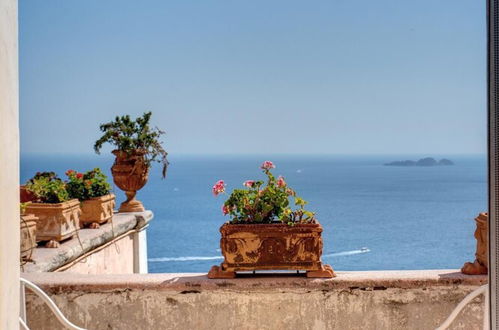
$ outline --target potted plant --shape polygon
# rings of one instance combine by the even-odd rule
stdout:
[[[31,260],[32,250],[37,247],[36,238],[36,226],[38,218],[33,214],[26,214],[26,207],[29,203],[21,203],[20,206],[20,248],[21,260]]]
[[[52,172],[38,173],[26,183],[26,189],[36,197],[35,201],[26,205],[26,213],[34,214],[38,219],[36,228],[38,241],[48,241],[46,247],[54,248],[59,246],[59,242],[76,235],[79,228],[79,216],[81,211],[78,199],[70,199],[64,182],[60,179]]]
[[[275,167],[272,162],[267,161],[262,164],[261,168],[267,177],[266,184],[262,181],[247,180],[243,184],[247,189],[235,189],[222,206],[222,214],[231,216],[231,220],[221,226],[221,249],[224,260],[220,266],[213,266],[208,274],[208,278],[234,278],[237,271],[274,270],[307,270],[307,277],[321,277],[330,278],[336,276],[330,266],[322,264],[321,259],[323,244],[321,235],[322,229],[313,212],[305,210],[306,201],[296,195],[295,191],[289,187],[282,176],[275,178],[271,171]],[[213,187],[213,195],[218,195],[225,192],[225,183],[221,179]],[[294,198],[294,203],[297,209],[293,210],[290,206],[290,198]]]
[[[105,143],[111,143],[116,149],[111,152],[117,157],[111,169],[114,183],[122,190],[126,192],[127,199],[121,204],[119,212],[136,212],[145,211],[142,203],[135,198],[137,191],[141,189],[146,183],[148,179],[149,169],[154,161],[162,164],[162,177],[165,178],[168,164],[167,158],[167,154],[158,138],[165,133],[157,128],[151,128],[149,124],[152,113],[147,111],[144,115],[133,120],[127,115],[121,117],[117,116],[114,121],[101,125],[100,130],[104,133],[101,138],[96,141],[94,147],[95,152],[99,154],[102,147]]]
[[[71,170],[65,171],[68,178],[66,188],[70,198],[76,198],[81,202],[80,206],[82,211],[79,220],[82,225],[88,225],[93,229],[99,228],[101,224],[105,223],[112,218],[115,204],[115,195],[110,192],[111,188],[104,173],[98,168],[82,173]]]

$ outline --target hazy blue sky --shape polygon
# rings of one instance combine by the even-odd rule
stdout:
[[[341,154],[406,153],[430,154],[483,153],[486,147],[486,74],[485,1],[386,0],[272,1],[116,1],[19,0],[20,28],[21,140],[23,152],[92,152],[93,141],[99,136],[98,125],[120,114],[136,115],[151,109],[155,125],[167,131],[165,145],[171,153],[337,153]]]

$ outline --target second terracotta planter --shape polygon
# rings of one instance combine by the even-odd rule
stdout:
[[[109,194],[99,197],[97,197],[86,200],[81,203],[81,209],[80,222],[84,225],[88,225],[92,228],[98,228],[101,224],[105,223],[111,219],[113,215],[115,204],[115,194]]]
[[[224,262],[219,266],[213,266],[208,275],[209,278],[234,278],[237,271],[274,270],[302,270],[307,271],[307,277],[319,277],[330,278],[335,276],[331,266],[322,264],[321,259],[323,244],[321,235],[322,227],[319,223],[309,224],[297,224],[293,226],[279,223],[280,224],[224,224],[220,230],[222,236],[220,244]]]

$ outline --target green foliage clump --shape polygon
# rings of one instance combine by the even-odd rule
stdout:
[[[26,189],[34,194],[36,198],[36,202],[47,203],[61,203],[69,199],[69,195],[66,189],[65,184],[54,172],[38,172],[35,176],[26,183]]]
[[[104,196],[110,193],[111,189],[110,185],[107,180],[107,176],[98,168],[82,173],[71,170],[66,171],[66,175],[68,176],[68,180],[66,184],[66,188],[69,194],[70,198],[76,198],[82,201],[87,200],[91,198]]]
[[[305,210],[306,201],[296,195],[296,192],[288,186],[283,177],[276,178],[269,170],[275,166],[270,162],[265,162],[261,167],[267,178],[266,186],[263,181],[248,180],[243,184],[248,189],[234,189],[221,208],[223,213],[232,217],[231,224],[266,224],[278,222],[285,223],[291,225],[302,223],[312,223],[316,222],[315,213]],[[219,181],[213,189],[215,195],[225,191],[223,181]],[[299,207],[293,211],[290,205],[290,198],[294,198],[294,205]]]
[[[117,116],[114,121],[100,125],[100,129],[104,134],[95,142],[94,147],[95,152],[99,154],[102,147],[105,143],[109,143],[115,146],[117,150],[125,152],[130,156],[135,150],[140,150],[144,152],[145,163],[150,167],[152,162],[162,163],[162,176],[165,177],[168,164],[167,157],[167,153],[164,149],[159,139],[165,132],[157,128],[151,128],[149,123],[152,113],[147,111],[143,116],[132,120],[129,115],[121,116]]]

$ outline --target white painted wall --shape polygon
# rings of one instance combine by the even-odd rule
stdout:
[[[0,0],[0,329],[16,329],[20,326],[18,322],[19,314],[19,233],[20,229],[19,222],[19,135],[18,112],[19,105],[18,98],[18,7],[17,0]]]

